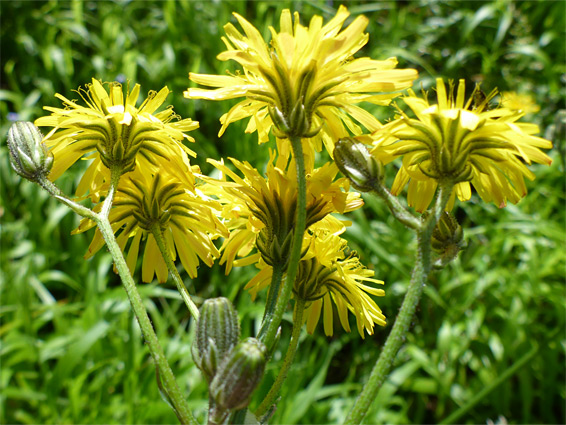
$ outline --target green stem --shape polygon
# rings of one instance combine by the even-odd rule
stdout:
[[[110,186],[107,194],[102,206],[101,210],[98,215],[101,218],[107,219],[111,208],[121,175],[122,175],[122,167],[114,165],[110,170],[111,174],[110,179]]]
[[[484,388],[468,401],[466,404],[443,420],[440,424],[452,424],[460,422],[459,419],[484,398],[501,384],[508,379],[535,356],[539,350],[539,346],[535,341],[533,348],[514,364],[510,367],[494,381]]]
[[[345,420],[345,424],[359,424],[363,420],[390,370],[394,360],[409,331],[413,317],[423,291],[431,266],[431,240],[432,232],[449,199],[452,189],[452,184],[440,186],[432,212],[417,230],[417,256],[410,283],[395,323],[386,341],[382,351],[365,385]]]
[[[269,326],[273,319],[273,315],[276,304],[278,297],[283,275],[283,265],[277,262],[273,267],[272,272],[272,276],[269,288],[265,310],[263,319],[262,324],[258,333],[257,338],[261,340],[264,338],[269,327]]]
[[[137,289],[121,250],[117,243],[108,217],[121,174],[121,167],[113,167],[111,170],[110,187],[99,214],[67,198],[58,187],[46,178],[39,181],[40,186],[61,202],[83,217],[89,218],[95,221],[111,254],[125,290],[145,340],[156,365],[164,387],[179,420],[184,424],[198,425],[188,407],[187,403],[176,382],[175,377],[169,365],[165,355],[153,328],[142,299]]]
[[[93,211],[86,207],[70,199],[52,182],[48,178],[43,178],[38,181],[38,184],[55,198],[67,206],[79,215],[83,217],[95,220],[96,215]]]
[[[129,299],[145,340],[149,348],[151,354],[156,364],[164,386],[180,421],[184,424],[198,424],[190,412],[185,399],[177,384],[173,373],[168,363],[162,348],[156,335],[140,295],[137,289],[121,250],[116,241],[109,220],[101,216],[97,221],[98,227],[102,234],[113,259]]]
[[[270,351],[274,342],[284,312],[290,299],[294,282],[297,274],[306,222],[306,180],[304,160],[301,141],[301,137],[290,137],[296,166],[298,192],[297,213],[290,257],[287,269],[287,275],[274,309],[273,317],[268,326],[263,342],[267,348],[268,352]]]
[[[197,321],[199,316],[198,308],[192,300],[190,295],[172,259],[164,238],[163,233],[158,223],[153,225],[151,230],[154,237],[169,271],[170,272],[183,299],[194,320]]]
[[[404,206],[399,202],[398,198],[392,195],[387,188],[377,181],[373,179],[372,188],[375,193],[386,202],[390,210],[397,220],[406,226],[415,230],[419,229],[421,225],[421,221],[416,217]]]
[[[305,307],[305,301],[303,300],[297,299],[295,303],[293,322],[293,327],[289,349],[288,347],[283,363],[276,379],[269,392],[255,412],[256,417],[260,418],[268,411],[275,402],[275,400],[286,377],[295,355],[297,349],[303,322],[303,315]]]

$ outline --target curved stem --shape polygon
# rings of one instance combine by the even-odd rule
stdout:
[[[283,274],[283,268],[284,268],[282,264],[277,263],[273,265],[272,272],[272,276],[269,288],[265,310],[263,319],[262,324],[258,333],[257,338],[263,340],[269,327],[269,326],[273,319],[273,315],[276,304],[280,290]]]
[[[406,226],[415,230],[419,229],[421,225],[421,221],[416,217],[404,206],[399,202],[398,198],[392,195],[387,188],[377,181],[375,179],[372,184],[372,188],[375,193],[386,202],[390,210],[397,220]]]
[[[300,136],[290,138],[292,146],[296,167],[298,190],[297,214],[290,257],[287,269],[287,276],[276,303],[272,319],[268,326],[263,342],[269,352],[274,342],[284,312],[290,299],[294,282],[297,273],[304,233],[306,225],[306,180],[304,160]]]
[[[108,217],[122,171],[120,167],[113,167],[111,170],[110,187],[99,214],[71,200],[53,183],[46,178],[39,181],[40,186],[46,190],[54,197],[80,215],[95,221],[111,254],[125,290],[143,335],[156,366],[164,388],[179,420],[184,424],[199,425],[190,411],[186,401],[177,384],[173,373],[153,328],[142,299],[137,289],[121,250],[117,242]]]
[[[90,219],[95,220],[97,214],[90,209],[68,198],[55,184],[45,177],[40,179],[37,183],[52,196],[67,206],[76,213],[81,216]]]
[[[440,186],[432,212],[417,230],[417,256],[410,283],[395,323],[386,341],[382,351],[372,371],[368,380],[349,413],[344,424],[358,424],[363,420],[390,370],[394,360],[410,329],[411,323],[431,268],[431,240],[432,232],[449,199],[452,189],[452,184]]]
[[[256,417],[262,417],[270,408],[274,404],[292,363],[297,349],[303,322],[303,315],[305,307],[305,300],[297,299],[295,303],[293,322],[293,327],[290,344],[277,377],[269,392],[255,412]]]
[[[167,393],[180,421],[184,424],[198,424],[192,415],[189,409],[185,399],[177,384],[173,373],[168,363],[162,348],[156,335],[140,295],[134,282],[122,253],[115,239],[110,223],[107,218],[101,217],[97,220],[98,227],[114,260],[115,265],[118,271],[123,285],[127,294],[133,310],[151,354],[155,362]]]
[[[184,398],[177,384],[173,373],[168,363],[162,348],[156,335],[144,305],[120,248],[116,241],[108,216],[121,173],[120,167],[111,168],[111,178],[110,187],[100,213],[96,215],[95,220],[111,254],[129,299],[145,340],[158,369],[163,385],[180,421],[184,424],[198,424],[192,415]]]
[[[163,233],[158,223],[156,223],[151,230],[154,237],[164,260],[182,297],[194,320],[197,321],[199,317],[199,312],[198,308],[192,300],[190,295],[175,265],[167,248]]]

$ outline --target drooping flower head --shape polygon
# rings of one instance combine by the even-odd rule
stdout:
[[[54,127],[44,139],[54,156],[54,165],[49,176],[51,180],[55,180],[80,158],[94,159],[77,187],[77,195],[82,196],[90,189],[91,193],[96,192],[110,176],[108,169],[114,166],[120,167],[123,173],[131,171],[140,160],[144,165],[144,169],[155,169],[160,162],[170,168],[179,168],[179,175],[185,174],[189,166],[187,154],[194,156],[193,152],[182,144],[184,140],[195,142],[186,132],[198,128],[198,123],[189,119],[180,119],[170,107],[157,112],[170,92],[166,86],[158,92],[151,92],[140,106],[136,106],[140,91],[140,87],[137,83],[132,90],[124,94],[121,83],[110,83],[108,92],[99,80],[94,79],[84,88],[79,88],[78,92],[85,104],[84,106],[56,93],[56,97],[62,101],[65,108],[44,107],[52,114],[35,120],[36,125],[41,126]]]
[[[289,258],[290,246],[295,225],[297,202],[297,182],[294,161],[289,158],[289,150],[286,155],[279,154],[276,161],[273,150],[265,177],[248,163],[230,159],[237,169],[243,174],[243,178],[221,162],[209,160],[223,175],[221,181],[207,179],[211,183],[203,187],[205,194],[216,196],[223,205],[222,215],[226,220],[225,224],[230,230],[230,237],[223,243],[221,264],[226,263],[228,274],[234,264],[240,265],[256,263],[260,257],[268,264],[272,265],[276,263],[286,264]],[[349,182],[344,177],[335,181],[338,170],[333,163],[328,163],[320,168],[315,168],[311,162],[306,165],[307,197],[307,213],[306,223],[307,229],[312,225],[323,220],[327,228],[331,228],[336,232],[343,228],[343,224],[329,215],[334,212],[343,213],[361,207],[363,203],[358,193],[347,192]],[[256,247],[259,252],[250,255]],[[226,181],[228,176],[232,181]]]
[[[226,37],[222,39],[228,49],[217,57],[221,60],[235,60],[243,67],[238,73],[222,76],[190,73],[190,79],[196,83],[217,89],[190,88],[184,93],[187,98],[218,100],[246,97],[221,118],[222,127],[218,135],[222,135],[229,124],[241,119],[250,117],[246,132],[258,131],[259,143],[267,142],[270,128],[278,138],[297,137],[310,138],[314,148],[320,152],[322,140],[331,155],[334,141],[349,135],[348,130],[355,134],[361,134],[362,130],[356,122],[373,131],[380,127],[380,122],[357,104],[363,101],[379,104],[387,104],[397,91],[410,87],[418,73],[412,69],[394,69],[397,63],[395,58],[378,61],[366,57],[352,58],[368,42],[368,33],[363,33],[369,21],[365,16],[357,16],[348,27],[341,29],[349,14],[347,7],[340,6],[335,16],[324,25],[321,16],[313,16],[308,27],[301,25],[298,12],[294,13],[294,21],[289,10],[283,10],[280,19],[280,32],[271,27],[271,42],[269,47],[258,30],[240,15],[233,13],[245,34],[240,33],[232,23],[224,26]]]
[[[455,194],[461,201],[470,200],[472,184],[484,202],[493,202],[501,208],[509,201],[516,204],[526,193],[524,178],[534,179],[534,174],[525,166],[534,162],[550,165],[551,159],[539,149],[550,149],[552,145],[550,141],[534,136],[540,129],[534,124],[516,122],[525,113],[502,107],[490,109],[490,100],[497,94],[495,90],[485,97],[477,85],[467,101],[464,80],[460,80],[456,91],[451,83],[448,92],[442,79],[437,79],[437,104],[431,104],[427,99],[419,98],[410,90],[410,96],[403,98],[417,118],[409,118],[403,111],[400,118],[388,124],[374,134],[375,144],[373,154],[385,164],[398,157],[403,157],[403,162],[390,191],[396,196],[408,182],[408,204],[423,212],[431,202],[438,184],[455,184],[449,208],[453,203]]]
[[[313,333],[322,315],[325,335],[333,336],[333,304],[336,306],[340,322],[345,331],[350,332],[348,317],[348,310],[356,317],[358,332],[364,337],[364,330],[371,335],[375,324],[385,326],[385,317],[370,295],[383,296],[384,291],[373,286],[384,282],[374,278],[374,272],[364,267],[355,253],[348,253],[347,241],[315,224],[305,236],[306,253],[301,259],[293,289],[294,297],[306,302],[305,318],[308,333]],[[246,287],[255,295],[257,291],[269,285],[272,273],[272,267],[260,261],[258,267],[260,271],[255,278],[250,281]]]
[[[145,239],[144,259],[142,267],[142,281],[150,283],[155,273],[160,283],[167,282],[168,272],[166,264],[162,257],[153,233],[156,226],[163,236],[172,259],[175,260],[178,255],[183,266],[191,278],[196,277],[199,260],[210,266],[220,255],[212,240],[221,235],[227,236],[227,230],[220,222],[214,212],[220,207],[217,202],[204,196],[197,190],[190,190],[174,175],[162,170],[155,174],[146,173],[137,168],[121,178],[109,218],[113,229],[117,236],[117,241],[122,251],[130,241],[126,261],[133,274],[139,253],[141,241]],[[87,258],[95,254],[105,243],[98,228],[88,249]],[[95,223],[85,218],[73,233],[80,233],[94,227]],[[193,167],[193,172],[199,172],[198,167]]]

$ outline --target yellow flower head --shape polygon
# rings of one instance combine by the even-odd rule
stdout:
[[[550,141],[534,136],[539,130],[535,124],[515,122],[525,114],[502,107],[490,110],[489,101],[497,94],[495,90],[485,97],[477,85],[471,97],[465,101],[465,80],[460,80],[455,94],[453,85],[447,92],[442,79],[437,79],[437,104],[430,104],[427,99],[417,98],[412,91],[403,100],[416,115],[416,119],[411,119],[404,112],[400,118],[388,124],[374,134],[375,142],[373,154],[383,162],[387,163],[398,157],[403,157],[403,163],[390,190],[397,195],[408,182],[408,204],[423,212],[430,204],[438,184],[456,184],[449,207],[453,205],[455,194],[462,202],[471,198],[471,183],[485,202],[493,202],[501,208],[509,201],[516,204],[526,193],[524,178],[534,179],[534,175],[525,164],[537,163],[550,164],[552,160],[540,150],[553,147]]]
[[[307,27],[300,24],[299,15],[296,11],[293,19],[289,10],[284,10],[280,16],[280,32],[271,27],[271,42],[269,47],[257,29],[240,15],[233,13],[245,34],[240,33],[231,23],[224,26],[227,37],[222,39],[228,49],[217,57],[221,60],[234,60],[242,66],[242,72],[224,76],[198,74],[190,73],[190,80],[216,90],[190,88],[184,93],[187,98],[218,100],[246,97],[221,118],[222,127],[219,134],[223,134],[229,124],[240,119],[251,117],[246,132],[258,131],[259,143],[267,142],[271,127],[277,137],[313,137],[311,142],[316,150],[320,152],[322,140],[332,156],[334,141],[349,135],[348,130],[357,135],[363,133],[356,121],[372,131],[380,127],[380,123],[369,113],[356,105],[363,101],[381,105],[387,104],[397,91],[410,87],[417,74],[414,69],[394,70],[397,62],[394,57],[380,62],[366,57],[353,59],[353,55],[368,42],[368,34],[364,32],[369,20],[363,16],[357,16],[347,28],[341,29],[349,14],[347,8],[340,6],[335,17],[324,25],[321,16],[314,16]]]
[[[384,291],[365,283],[382,284],[384,282],[373,278],[374,272],[364,267],[354,253],[347,254],[347,241],[316,225],[305,237],[307,251],[299,263],[299,267],[293,290],[294,296],[307,302],[305,316],[308,332],[312,334],[318,323],[322,312],[325,335],[333,336],[333,312],[332,303],[336,306],[340,322],[345,331],[350,332],[348,310],[355,315],[359,334],[364,338],[364,330],[371,335],[375,324],[385,326],[386,322],[385,317],[377,305],[369,295],[384,296]],[[273,268],[261,262],[257,266],[261,269],[257,276],[248,283],[245,289],[251,289],[253,296],[259,289],[269,285]]]
[[[540,106],[535,103],[533,96],[527,93],[519,93],[511,91],[512,92],[501,92],[501,100],[502,106],[512,110],[521,111],[527,114],[539,112]]]
[[[137,169],[121,178],[109,217],[112,227],[117,236],[117,241],[122,251],[131,240],[126,260],[130,270],[134,271],[142,239],[146,241],[142,269],[142,281],[151,282],[155,273],[160,283],[167,282],[168,271],[152,232],[157,228],[162,234],[172,259],[175,260],[178,254],[183,266],[191,278],[196,277],[199,259],[209,266],[220,255],[212,240],[221,234],[227,237],[227,230],[217,219],[215,212],[219,206],[217,202],[206,197],[197,190],[191,191],[173,175],[161,170],[155,176]],[[93,256],[105,243],[98,228],[85,257]],[[91,220],[83,219],[74,233],[84,232],[95,225]],[[193,166],[193,171],[198,172],[197,168]],[[97,204],[98,210],[102,204]]]
[[[144,167],[154,169],[156,164],[164,163],[185,173],[188,167],[187,153],[194,157],[194,153],[183,145],[182,140],[195,141],[184,132],[198,128],[198,123],[188,119],[180,120],[170,107],[156,113],[169,93],[167,86],[158,92],[150,92],[148,97],[138,108],[136,105],[140,90],[138,83],[125,97],[120,83],[110,83],[108,93],[100,81],[95,79],[84,88],[79,88],[78,92],[86,106],[81,105],[59,94],[55,94],[63,103],[65,108],[44,107],[52,114],[36,120],[35,125],[40,126],[54,127],[44,139],[54,156],[54,165],[49,176],[51,180],[55,180],[80,158],[88,154],[85,159],[94,159],[77,187],[77,196],[82,196],[89,190],[94,194],[109,178],[108,169],[114,166],[122,168],[122,174],[131,171],[139,160],[144,161]]]
[[[261,258],[270,265],[280,261],[284,265],[288,260],[295,222],[297,199],[297,183],[294,160],[289,161],[289,156],[280,154],[275,162],[274,151],[264,177],[248,163],[232,159],[230,160],[243,175],[243,179],[221,162],[208,160],[223,173],[222,181],[209,179],[210,184],[202,188],[205,193],[216,196],[224,206],[222,216],[227,219],[226,225],[230,230],[230,237],[223,243],[221,264],[227,263],[227,274],[233,265],[253,264]],[[331,213],[336,212],[343,213],[360,207],[363,203],[358,193],[347,193],[348,181],[344,178],[333,181],[339,171],[333,163],[327,163],[323,167],[315,169],[312,164],[307,164],[307,217],[306,222],[307,228],[325,218],[326,226],[338,232],[343,226],[337,219],[328,218]],[[257,254],[249,256],[254,248],[258,250]],[[247,257],[236,262],[235,257]],[[225,180],[228,175],[233,182]]]

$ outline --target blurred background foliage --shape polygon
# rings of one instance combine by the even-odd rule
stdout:
[[[185,1],[2,1],[1,7],[0,168],[1,269],[0,282],[0,423],[174,423],[177,419],[159,395],[153,366],[117,277],[112,273],[110,255],[102,252],[87,262],[82,259],[92,235],[69,236],[79,218],[11,171],[4,139],[12,120],[34,120],[44,114],[42,106],[61,106],[54,93],[78,99],[73,91],[93,78],[142,85],[142,92],[170,87],[169,101],[180,115],[201,122],[193,147],[204,172],[212,172],[204,159],[231,156],[247,160],[262,169],[268,156],[268,145],[257,147],[257,135],[244,135],[245,123],[235,123],[220,140],[218,119],[231,103],[184,100],[189,71],[221,74],[234,65],[215,60],[224,47],[220,39],[233,10],[243,15],[268,38],[268,24],[278,28],[278,18],[283,7],[299,11],[304,24],[316,13],[330,19],[339,2]],[[429,88],[437,76],[481,82],[483,88],[530,94],[541,110],[528,116],[555,145],[552,167],[533,167],[538,179],[528,184],[529,195],[516,206],[499,209],[473,200],[454,209],[467,234],[468,246],[455,263],[432,276],[414,322],[414,327],[365,422],[376,423],[565,423],[565,181],[564,176],[566,55],[565,50],[565,1],[420,1],[347,2],[351,15],[366,14],[370,39],[362,54],[378,59],[397,55],[401,67],[417,67],[421,76],[414,89]],[[336,423],[342,421],[379,353],[389,328],[364,339],[337,329],[333,338],[326,338],[320,329],[312,336],[305,335],[273,423]],[[365,263],[386,281],[386,297],[378,300],[391,325],[404,295],[412,263],[412,236],[376,199],[365,195],[366,207],[346,217],[354,222],[346,235]],[[193,325],[172,284],[139,286],[160,339],[199,420],[204,421],[207,400],[206,387],[190,357]],[[264,307],[241,289],[254,274],[254,267],[237,269],[226,277],[221,267],[201,268],[194,284],[200,298],[224,295],[233,300],[239,311],[245,336],[255,333]],[[64,191],[73,193],[81,166],[58,181]],[[283,352],[277,352],[267,371],[265,387],[275,375]],[[391,109],[377,108],[373,112],[384,120],[393,115]],[[291,328],[285,325],[280,346],[285,348]]]

